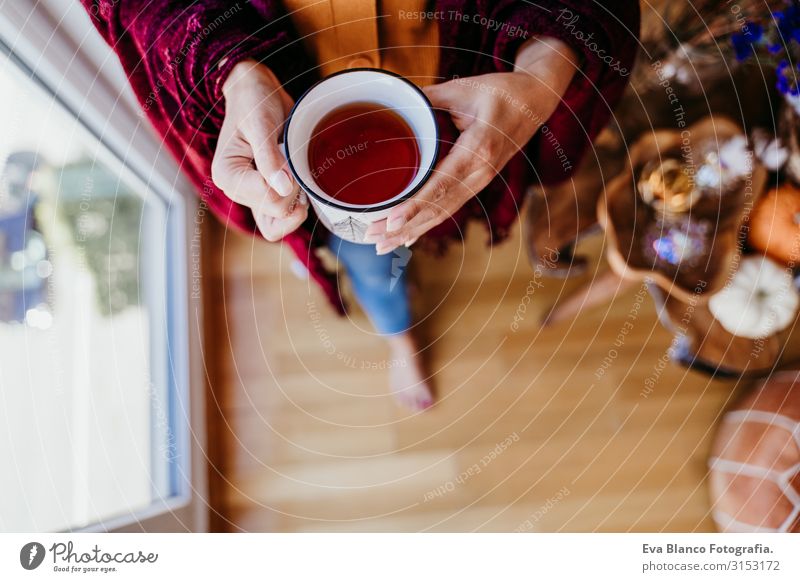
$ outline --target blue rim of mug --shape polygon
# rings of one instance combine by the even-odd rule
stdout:
[[[286,158],[293,176],[298,182],[301,188],[323,205],[332,207],[349,212],[362,213],[382,211],[393,207],[407,200],[418,192],[430,178],[436,163],[439,151],[439,130],[433,106],[422,90],[413,83],[401,75],[384,69],[364,67],[348,69],[331,74],[316,82],[299,97],[290,111],[287,117],[283,133],[283,140],[286,151]],[[299,176],[292,162],[291,158],[288,138],[290,124],[296,110],[299,105],[307,95],[319,85],[334,77],[345,74],[364,71],[373,72],[396,78],[405,83],[417,92],[429,109],[433,119],[434,133],[434,149],[431,161],[422,178],[416,186],[401,197],[393,199],[389,202],[380,205],[366,206],[353,206],[336,203],[328,198],[324,198],[305,183]]]

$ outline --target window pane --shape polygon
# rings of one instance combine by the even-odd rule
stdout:
[[[0,473],[0,531],[71,529],[138,511],[172,494],[170,463],[178,456],[170,421],[166,353],[166,213],[163,201],[127,179],[121,167],[70,115],[4,57],[0,59],[0,251]]]

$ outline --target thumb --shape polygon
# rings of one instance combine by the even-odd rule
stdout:
[[[278,131],[270,133],[266,132],[259,132],[254,135],[246,137],[252,149],[254,164],[259,173],[263,176],[269,187],[281,197],[288,197],[295,193],[296,185],[290,174],[287,161],[281,146],[277,142]]]
[[[460,80],[453,80],[423,87],[422,90],[431,102],[434,107],[448,109],[454,102],[453,98],[456,91],[460,89],[459,84]]]

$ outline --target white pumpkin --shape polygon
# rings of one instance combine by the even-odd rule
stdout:
[[[725,288],[711,297],[708,305],[712,314],[725,330],[734,335],[754,339],[768,337],[784,329],[794,321],[800,302],[800,295],[794,284],[791,272],[768,258],[760,256],[751,256],[742,259],[738,270]]]

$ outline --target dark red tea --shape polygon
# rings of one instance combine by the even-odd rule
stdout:
[[[328,195],[343,202],[353,204],[376,204],[390,199],[403,191],[417,174],[420,161],[420,152],[413,130],[401,116],[382,105],[375,103],[361,102],[342,106],[328,113],[315,127],[309,143],[308,158],[311,173],[320,188]]]

